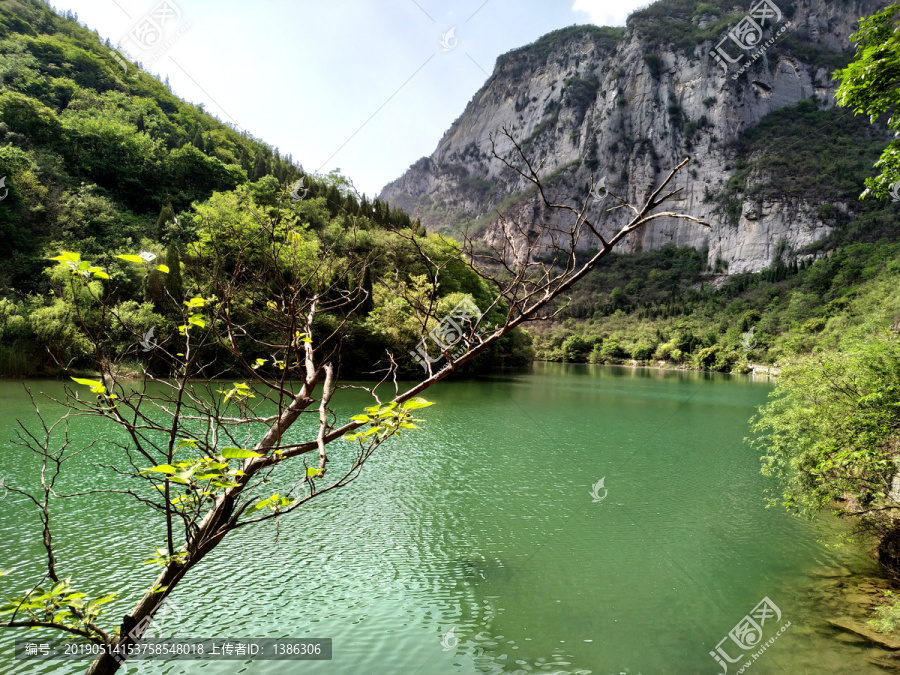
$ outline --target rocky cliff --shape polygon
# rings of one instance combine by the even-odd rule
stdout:
[[[815,246],[842,218],[855,213],[862,185],[845,170],[831,182],[816,177],[835,168],[816,165],[816,156],[796,163],[791,157],[814,152],[817,140],[836,129],[847,135],[859,166],[872,167],[882,135],[867,149],[855,135],[871,139],[873,129],[844,110],[833,110],[836,85],[830,74],[850,61],[853,51],[849,38],[860,19],[885,5],[874,0],[799,0],[795,2],[762,0],[747,8],[728,1],[696,3],[683,0],[663,0],[630,16],[626,28],[573,27],[551,33],[533,44],[501,56],[490,78],[441,140],[434,154],[419,161],[382,191],[381,198],[420,217],[428,229],[457,233],[466,221],[488,242],[500,239],[498,211],[518,224],[547,220],[532,190],[492,155],[491,136],[500,155],[508,156],[513,147],[495,134],[506,126],[533,160],[543,162],[542,174],[558,195],[576,205],[584,201],[592,172],[611,192],[637,204],[688,154],[693,159],[676,184],[684,188],[676,207],[711,222],[710,230],[678,221],[658,221],[625,242],[625,250],[656,248],[668,243],[708,250],[709,263],[731,273],[761,270],[778,254],[815,254]],[[811,127],[770,121],[776,111],[800,104],[819,109]],[[626,215],[622,210],[600,217],[605,201],[593,201],[590,209],[605,230],[618,229]],[[768,142],[753,142],[753,128],[766,126]],[[805,189],[797,189],[792,170],[804,172]]]

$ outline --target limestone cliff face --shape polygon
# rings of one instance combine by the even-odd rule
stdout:
[[[501,234],[498,209],[512,222],[524,225],[549,219],[526,184],[492,155],[492,135],[499,155],[509,157],[513,147],[496,133],[505,126],[535,161],[543,162],[542,174],[562,198],[574,204],[583,202],[592,172],[615,194],[637,204],[689,153],[693,159],[676,183],[685,190],[672,206],[711,222],[710,230],[679,221],[660,221],[629,237],[622,250],[657,248],[667,243],[708,249],[709,262],[726,261],[729,273],[761,270],[780,249],[801,250],[828,235],[831,226],[820,219],[820,199],[771,195],[763,200],[742,199],[728,209],[716,195],[724,193],[738,155],[735,145],[741,134],[775,110],[815,96],[822,108],[834,107],[835,84],[829,74],[853,53],[849,38],[860,19],[885,5],[877,0],[801,0],[756,6],[756,24],[765,24],[762,42],[775,38],[766,52],[739,72],[756,51],[744,50],[729,38],[721,45],[726,56],[745,60],[726,69],[709,54],[752,9],[728,3],[696,5],[713,14],[690,14],[677,24],[678,35],[668,35],[664,0],[630,18],[627,29],[575,27],[552,33],[533,44],[500,57],[493,74],[441,140],[432,156],[421,159],[379,196],[419,217],[430,230],[456,230],[469,218],[487,241],[499,242]],[[591,209],[606,231],[617,229],[628,215],[622,211],[600,218],[604,202],[593,202]],[[855,200],[831,201],[838,210],[853,212]]]

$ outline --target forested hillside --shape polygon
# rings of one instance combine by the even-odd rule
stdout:
[[[412,280],[427,271],[412,253],[411,233],[439,260],[456,254],[432,238],[406,214],[377,199],[371,202],[353,190],[351,182],[335,171],[327,176],[308,176],[293,158],[174,96],[167,85],[129,63],[129,78],[98,35],[36,0],[5,0],[0,6],[0,179],[0,308],[0,376],[58,372],[59,364],[78,366],[87,350],[75,323],[102,319],[74,315],[72,291],[66,284],[69,267],[50,259],[69,251],[110,273],[97,291],[139,330],[154,328],[156,340],[174,332],[179,321],[165,301],[189,293],[181,274],[191,269],[194,244],[217,229],[243,222],[250,229],[259,213],[275,219],[308,241],[311,256],[326,251],[368,264],[369,301],[345,322],[333,345],[340,345],[344,374],[370,371],[388,347],[396,354],[406,354],[419,334],[410,309],[373,280],[386,271]],[[463,264],[451,264],[441,275],[440,296],[464,293],[487,298],[481,280]],[[519,332],[503,349],[484,357],[477,368],[505,356],[508,363],[529,361],[528,338]],[[140,252],[171,270],[167,275],[155,266],[137,266],[115,256]],[[121,335],[121,350],[128,350],[135,338]],[[136,373],[145,362],[139,350],[132,365]]]

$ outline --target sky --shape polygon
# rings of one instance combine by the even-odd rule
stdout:
[[[169,81],[175,94],[215,115],[292,156],[306,171],[326,173],[337,167],[352,180],[359,191],[373,196],[421,157],[432,154],[442,136],[487,79],[499,55],[530,43],[552,30],[576,24],[623,25],[628,14],[648,0],[253,0],[50,0],[58,10],[76,12],[79,21],[111,41],[126,56]]]

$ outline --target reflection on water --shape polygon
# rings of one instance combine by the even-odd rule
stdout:
[[[827,549],[834,521],[805,522],[764,506],[758,456],[742,442],[755,407],[764,402],[771,386],[741,377],[688,372],[538,363],[533,371],[438,385],[428,396],[439,404],[423,411],[424,428],[381,449],[356,483],[281,521],[277,547],[274,526],[236,533],[172,595],[181,612],[180,634],[198,637],[331,637],[335,642],[332,662],[158,663],[143,668],[142,673],[590,673],[599,674],[722,673],[710,652],[766,596],[776,603],[791,626],[752,666],[752,673],[881,673],[869,660],[878,650],[839,635],[824,624],[822,613],[840,608],[822,604],[841,590],[812,571],[824,566],[873,575],[877,568],[859,549]],[[151,580],[154,570],[139,564],[162,538],[158,523],[115,494],[72,501],[59,516],[62,572],[93,593],[117,589],[125,599],[113,609],[120,617]],[[16,568],[0,585],[3,596],[18,592],[39,568],[41,555],[36,516],[11,494],[0,504],[0,568]],[[116,449],[105,440],[73,470],[69,485],[104,481],[90,462],[115,462]],[[19,384],[0,382],[3,438],[9,438],[12,418],[29,410]],[[22,452],[5,444],[0,460],[0,474],[13,484],[25,484],[35,473]],[[0,671],[17,669],[10,659],[12,633],[0,633]],[[342,413],[353,414],[367,402],[352,390],[336,402]],[[57,661],[32,672],[75,673],[85,668]],[[608,496],[596,502],[591,489],[603,477]],[[97,429],[80,428],[82,438],[98,438]],[[58,393],[58,383],[38,382],[36,386]]]

